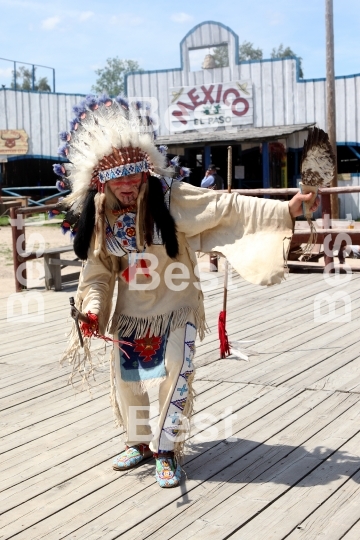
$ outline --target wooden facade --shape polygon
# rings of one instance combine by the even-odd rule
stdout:
[[[136,100],[150,100],[154,117],[158,117],[158,143],[168,145],[170,154],[183,154],[184,164],[192,169],[191,183],[199,185],[208,164],[212,161],[218,165],[222,176],[226,176],[226,145],[233,145],[233,163],[245,168],[244,182],[235,184],[237,188],[280,187],[296,187],[299,176],[300,153],[309,127],[315,124],[326,131],[326,79],[299,79],[299,59],[291,58],[239,62],[239,39],[234,31],[220,23],[209,21],[195,26],[180,43],[180,68],[130,73],[125,79],[125,88],[128,98]],[[46,185],[53,182],[51,164],[58,160],[59,132],[67,129],[73,115],[72,106],[85,96],[77,94],[62,94],[0,89],[0,130],[25,130],[29,138],[29,150],[25,156],[8,156],[10,162],[6,169],[13,179],[5,179],[6,185],[17,185],[20,178],[23,185]],[[357,104],[360,100],[360,74],[336,78],[338,173],[360,174],[360,124]],[[185,103],[185,112],[195,103],[194,113],[202,107],[214,108],[220,100],[221,88],[238,92],[239,112],[247,115],[229,125],[214,124],[201,130],[190,122],[177,131],[171,127],[174,99]],[[192,70],[191,55],[203,51],[204,58],[217,47],[226,47],[228,54],[228,66]],[[226,100],[223,93],[220,105],[226,109]],[[276,154],[276,145],[283,148],[283,154]],[[350,185],[358,183],[355,177],[350,179]],[[236,94],[229,103],[232,110]],[[30,159],[37,159],[31,167]]]
[[[127,78],[127,96],[149,96],[157,98],[159,105],[159,117],[164,118],[169,104],[169,89],[173,87],[207,85],[214,83],[247,80],[252,81],[254,105],[254,122],[252,127],[258,128],[315,123],[326,132],[326,94],[325,79],[299,79],[299,60],[295,58],[239,62],[238,56],[239,40],[237,35],[229,28],[217,22],[204,22],[191,30],[180,43],[180,68],[129,74]],[[341,145],[360,145],[360,125],[357,105],[360,99],[360,74],[336,78],[337,124],[337,142]],[[224,43],[228,44],[229,67],[190,71],[189,55],[192,49],[214,46]],[[297,134],[288,138],[288,145],[293,148],[300,148],[303,143],[303,138]],[[160,136],[168,135],[168,130],[162,121],[159,132]]]
[[[239,62],[238,57],[239,37],[229,28],[217,22],[204,22],[192,29],[180,43],[180,67],[177,68],[129,74],[126,79],[126,92],[129,97],[152,97],[157,99],[159,105],[158,114],[162,120],[169,105],[170,88],[184,86],[209,85],[213,83],[242,80],[253,81],[254,121],[251,126],[240,126],[242,130],[257,128],[290,126],[315,123],[326,131],[325,89],[325,79],[298,79],[298,60],[294,58]],[[29,147],[28,156],[57,159],[58,133],[68,127],[68,122],[73,117],[72,106],[84,96],[76,94],[47,93],[6,89],[0,89],[0,130],[15,130],[24,129],[29,137]],[[337,145],[347,145],[360,146],[360,128],[359,113],[357,105],[360,101],[360,74],[336,78],[337,126]],[[228,44],[229,66],[225,67],[190,72],[189,54],[193,49],[212,46],[224,43]],[[288,136],[288,146],[294,148],[301,148],[304,138],[296,132],[293,136]],[[163,121],[160,122],[159,136],[165,136],[169,133]]]

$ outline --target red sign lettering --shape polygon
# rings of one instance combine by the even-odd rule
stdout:
[[[230,101],[227,100],[228,95],[232,94],[236,97],[234,98],[239,98],[240,96],[238,90],[231,88],[225,91],[223,96],[223,100],[226,105],[230,105],[231,104]]]
[[[194,88],[188,92],[188,95],[194,106],[194,108],[204,103],[201,101],[199,101],[199,97],[198,95],[194,95],[194,92],[197,90]]]
[[[209,89],[208,88],[207,90],[205,86],[201,86],[201,88],[204,93],[204,99],[202,103],[202,104],[206,104],[209,101],[211,104],[214,103],[214,99],[213,99],[211,94],[214,88],[214,85],[211,85]]]
[[[237,116],[243,116],[248,112],[249,108],[249,102],[245,99],[240,97],[233,100],[231,108],[233,114]],[[236,108],[236,106],[238,103],[242,103],[244,105],[244,109],[242,111],[238,111]]]

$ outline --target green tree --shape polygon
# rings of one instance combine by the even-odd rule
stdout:
[[[284,58],[292,56],[293,57],[297,57],[299,61],[299,77],[302,78],[304,77],[302,66],[302,58],[297,56],[290,47],[288,47],[284,48],[283,44],[280,44],[278,48],[274,48],[272,49],[271,58]]]
[[[124,74],[136,71],[143,71],[139,66],[138,62],[133,60],[123,60],[117,57],[107,59],[105,67],[100,69],[95,70],[95,73],[98,77],[94,86],[92,86],[92,90],[97,93],[105,92],[112,96],[116,96],[124,92]]]
[[[32,69],[21,66],[16,72],[16,89],[27,90],[32,90],[46,92],[51,92],[51,87],[49,86],[47,77],[42,77],[36,82],[36,66],[34,69],[34,73]],[[11,88],[15,88],[14,73],[13,71],[13,81],[11,84]],[[33,75],[34,77],[34,87],[33,84]]]
[[[212,55],[214,59],[215,63],[215,67],[228,67],[229,63],[228,50],[228,46],[226,45],[219,45],[213,49]]]
[[[51,88],[48,83],[47,77],[41,77],[38,81],[35,86],[37,91],[47,92],[51,92]]]
[[[239,47],[239,60],[241,61],[252,60],[261,60],[263,57],[263,51],[259,48],[255,49],[253,43],[252,43],[248,41],[244,41]]]

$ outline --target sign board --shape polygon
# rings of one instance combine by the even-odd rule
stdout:
[[[9,156],[16,155],[22,155],[28,153],[28,137],[27,133],[23,130],[0,130],[0,155],[5,155]]]
[[[245,167],[241,165],[240,166],[236,165],[238,166],[235,166],[235,179],[241,179],[241,180],[245,179]]]
[[[173,133],[200,129],[214,130],[221,126],[230,129],[238,125],[253,124],[253,99],[252,82],[248,80],[206,84],[195,86],[170,88],[170,105],[167,120],[169,131]]]

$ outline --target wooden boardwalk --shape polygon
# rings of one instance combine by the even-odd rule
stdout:
[[[7,321],[7,298],[1,298],[0,404],[1,410],[0,539],[34,540],[45,539],[108,540],[123,537],[127,539],[238,539],[249,540],[276,539],[307,540],[316,538],[355,540],[360,538],[360,276],[355,274],[348,283],[330,286],[321,274],[293,274],[280,286],[260,288],[235,277],[229,296],[228,332],[232,340],[255,340],[242,346],[250,354],[249,363],[235,359],[219,360],[216,328],[218,312],[222,305],[222,283],[204,282],[208,322],[212,333],[197,347],[196,412],[184,466],[186,473],[179,488],[165,490],[158,487],[154,477],[154,460],[149,460],[137,469],[123,473],[112,471],[112,459],[123,447],[120,433],[114,426],[108,395],[108,369],[106,365],[99,369],[91,397],[88,392],[75,393],[67,383],[69,368],[59,368],[58,359],[66,341],[68,298],[75,289],[68,286],[66,291],[41,293],[45,303],[45,322]],[[345,291],[351,298],[351,322],[326,322],[314,319],[314,304],[320,293],[331,293]]]

